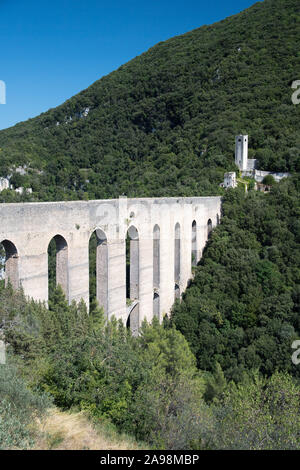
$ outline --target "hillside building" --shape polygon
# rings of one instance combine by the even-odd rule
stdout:
[[[257,168],[257,159],[248,159],[248,135],[237,135],[235,138],[235,164],[239,169],[241,173],[242,177],[249,177],[260,183],[262,182],[264,177],[268,175],[272,175],[277,183],[278,182],[285,177],[291,176],[289,173],[279,172],[274,172],[259,170]]]
[[[226,188],[224,189],[231,188],[236,188],[237,186],[236,176],[236,172],[229,172],[224,174],[224,182],[220,184],[220,186]]]

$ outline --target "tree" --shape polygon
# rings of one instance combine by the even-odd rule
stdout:
[[[273,176],[269,174],[270,175],[266,175],[263,179],[262,183],[269,186],[273,186],[276,183],[275,180]]]
[[[299,449],[300,443],[299,435],[300,427],[299,402],[299,388],[287,373],[275,373],[269,380],[263,378],[256,372],[245,376],[240,384],[236,385],[233,382],[225,392],[223,397],[215,407],[214,413],[216,418],[215,439],[214,446],[219,449],[254,450],[270,449],[275,450],[290,450]]]

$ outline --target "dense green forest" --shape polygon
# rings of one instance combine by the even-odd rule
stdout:
[[[220,364],[227,378],[238,381],[245,370],[258,369],[268,377],[276,370],[285,370],[300,378],[300,369],[291,362],[293,340],[300,337],[300,190],[300,177],[293,177],[276,184],[268,195],[251,190],[245,198],[244,190],[228,190],[223,201],[223,215],[221,223],[214,231],[206,247],[202,260],[196,270],[194,280],[183,296],[182,302],[175,305],[173,309],[172,322],[186,337],[201,369],[214,370],[216,363]]]
[[[27,175],[13,174],[12,183],[16,186],[29,186],[33,188],[33,200],[53,200],[118,197],[122,193],[132,197],[206,195],[219,194],[224,171],[234,169],[234,136],[240,133],[249,134],[250,158],[257,158],[262,169],[287,171],[299,171],[300,142],[298,129],[300,106],[293,105],[291,83],[300,78],[300,57],[299,52],[300,20],[298,0],[266,0],[255,5],[241,13],[210,26],[206,26],[158,44],[146,52],[95,83],[60,106],[32,119],[0,132],[1,176],[6,176],[13,165],[25,165],[29,167]],[[21,200],[20,196],[3,192],[0,201]]]

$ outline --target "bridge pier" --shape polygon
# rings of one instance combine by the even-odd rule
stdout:
[[[108,318],[110,318],[114,315],[117,319],[122,319],[125,325],[127,320],[126,309],[126,248],[125,239],[114,239],[108,241]]]
[[[74,232],[69,242],[69,259],[68,263],[69,271],[69,302],[76,301],[77,303],[82,299],[84,300],[87,306],[89,306],[89,236],[89,232]]]
[[[180,294],[182,294],[186,288],[189,280],[191,279],[192,259],[192,226],[193,218],[192,205],[191,205],[183,211],[183,216],[181,226],[181,259],[180,282]]]
[[[139,257],[140,257],[139,270],[139,320],[140,326],[145,318],[150,323],[153,317],[153,294],[154,296],[153,287],[153,242],[152,233],[144,234],[146,238],[141,238],[139,242],[140,246]]]
[[[172,223],[164,224],[161,225],[160,232],[161,237],[160,240],[160,288],[159,292],[160,300],[160,321],[165,314],[169,313],[170,309],[174,302],[174,285],[175,287],[174,278],[174,234],[171,238],[171,229],[175,230]]]
[[[30,234],[19,234],[15,237],[19,260],[19,286],[23,288],[25,294],[29,297],[39,301],[48,303],[48,253],[47,255],[48,237],[43,233],[37,242],[37,237]]]

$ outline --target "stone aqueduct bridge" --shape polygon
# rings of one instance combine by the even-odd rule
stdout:
[[[126,323],[130,318],[130,327],[135,330],[144,318],[150,321],[155,314],[161,319],[163,314],[169,312],[175,298],[180,296],[191,277],[191,268],[200,258],[210,231],[219,222],[221,206],[221,197],[165,198],[153,198],[131,199],[122,197],[114,200],[38,203],[0,204],[0,241],[6,250],[5,277],[10,280],[14,287],[22,286],[26,295],[40,301],[48,302],[48,248],[50,241],[54,238],[56,242],[56,282],[61,285],[69,301],[83,299],[89,305],[89,241],[92,233],[96,231],[97,241],[96,259],[97,297],[107,316],[115,315]],[[130,270],[126,277],[126,238],[128,234],[130,238]],[[127,295],[132,301],[126,301],[126,281],[128,286]]]

